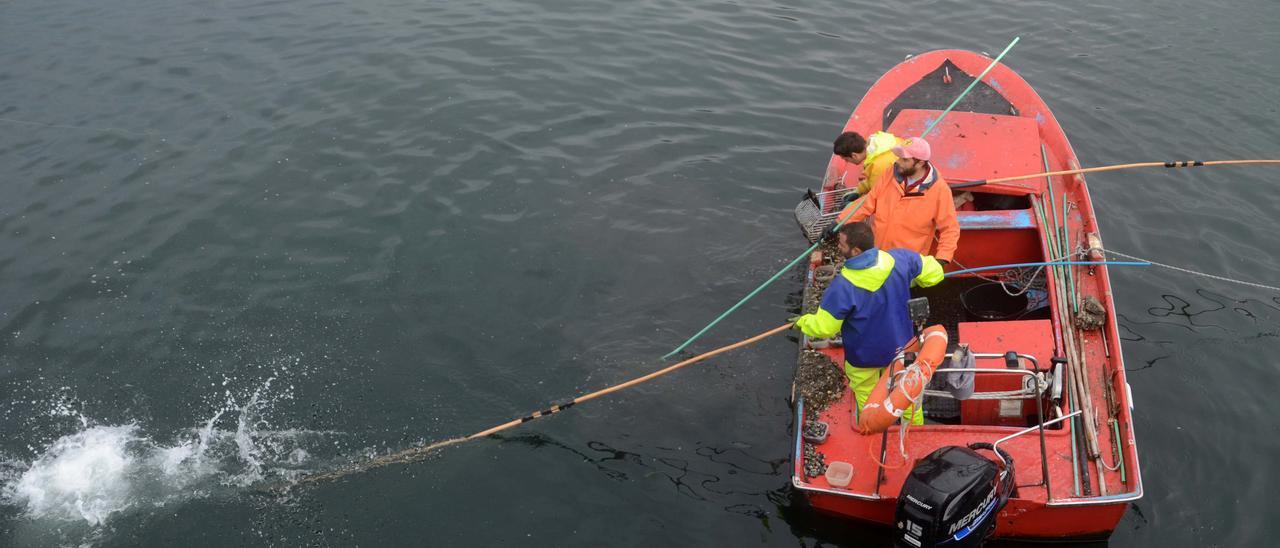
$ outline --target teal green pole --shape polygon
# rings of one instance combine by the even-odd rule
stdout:
[[[1052,238],[1051,239],[1050,253],[1057,256],[1060,252],[1056,241],[1057,231],[1057,212],[1056,201],[1053,189],[1052,176],[1046,176],[1046,183],[1050,207],[1049,212],[1050,220],[1053,220],[1053,227],[1045,226],[1046,231],[1051,231]],[[1042,158],[1045,172],[1050,173],[1049,164],[1047,158],[1047,150],[1044,144],[1041,143]],[[1056,274],[1062,274],[1059,270]]]
[[[766,287],[792,268],[800,261],[814,251],[822,242],[821,238],[762,284],[739,301],[683,343],[662,357],[662,359],[666,359],[678,353],[752,298]],[[844,225],[846,220],[854,214],[861,206],[863,202],[859,202],[845,218],[840,220],[836,226],[837,230]]]
[[[1078,314],[1079,308],[1077,291],[1074,268],[1068,267],[1068,280],[1070,284],[1069,289],[1072,307],[1072,312]],[[1069,232],[1067,225],[1068,208],[1067,193],[1064,192],[1063,199],[1063,224],[1062,228],[1064,235],[1064,250],[1069,256],[1072,252],[1070,247]]]
[[[661,358],[666,359],[678,353],[752,298],[792,268],[811,253],[821,244],[821,239],[790,262],[783,268],[687,340]],[[929,134],[945,117],[1020,40],[1020,37],[1015,37],[1008,45],[943,112],[939,117],[930,124],[920,136],[923,137]],[[846,223],[847,217],[836,225],[837,230]],[[850,213],[849,217],[860,208],[861,202]]]
[[[809,253],[815,249],[823,242],[819,240],[802,255],[793,260],[781,270],[770,278],[763,284],[758,287],[695,334],[686,341],[667,354],[661,358],[666,359],[678,353],[730,314],[735,311],[742,305],[753,297],[794,266]]]

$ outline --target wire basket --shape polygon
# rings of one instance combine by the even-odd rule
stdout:
[[[804,197],[795,208],[794,213],[795,219],[805,238],[811,243],[817,242],[826,230],[835,223],[840,212],[837,206],[842,196],[848,193],[847,189],[836,190],[816,193],[811,190],[807,190]]]

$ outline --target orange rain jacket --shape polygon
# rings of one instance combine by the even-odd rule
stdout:
[[[846,218],[851,208],[861,202],[861,207],[847,221],[856,222],[872,216],[876,247],[887,250],[898,248],[908,249],[924,255],[932,255],[939,260],[953,261],[960,233],[951,190],[933,165],[929,163],[929,172],[923,181],[908,194],[904,192],[905,182],[898,178],[896,169],[890,168],[880,175],[880,180],[866,197],[856,201],[843,211],[839,218]],[[931,253],[935,232],[939,233],[936,253]]]

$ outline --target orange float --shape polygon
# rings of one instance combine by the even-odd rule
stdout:
[[[947,332],[940,324],[926,328],[907,348],[907,352],[920,349],[916,361],[906,368],[906,372],[890,392],[888,381],[895,373],[904,369],[904,359],[900,357],[893,362],[882,375],[859,413],[858,430],[864,434],[884,432],[901,417],[905,410],[919,400],[932,375],[945,356],[948,340]]]

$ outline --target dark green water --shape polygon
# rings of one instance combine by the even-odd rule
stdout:
[[[478,431],[565,398],[653,371],[662,356],[804,249],[789,214],[803,188],[818,185],[833,137],[870,83],[909,53],[948,47],[996,52],[1016,34],[1024,38],[1007,59],[1053,108],[1086,166],[1152,160],[1276,157],[1280,6],[1269,0],[1082,3],[933,1],[910,6],[822,1],[801,6],[747,2],[362,2],[16,1],[0,3],[0,461],[0,544],[17,546],[776,545],[884,544],[883,532],[814,517],[789,489],[789,391],[795,344],[782,337],[510,432],[509,436],[450,448],[425,463],[391,467],[276,499],[253,494],[255,487],[419,443]],[[1113,546],[1258,546],[1278,532],[1271,508],[1280,479],[1269,464],[1280,458],[1279,371],[1280,295],[1147,267],[1113,272],[1146,490],[1111,537]],[[1132,171],[1090,177],[1108,247],[1164,262],[1272,284],[1280,278],[1275,216],[1280,200],[1275,168],[1220,168],[1186,172]],[[783,279],[692,347],[703,351],[779,325],[798,281]]]

